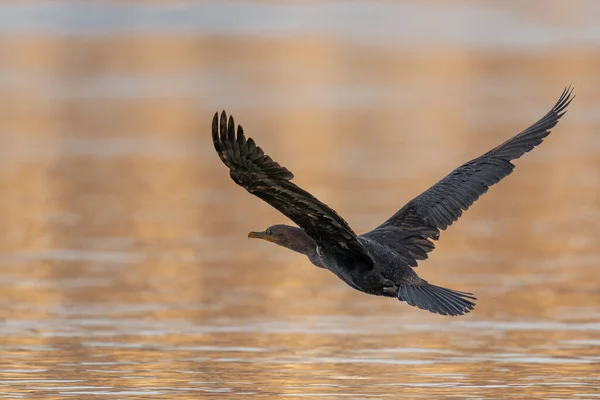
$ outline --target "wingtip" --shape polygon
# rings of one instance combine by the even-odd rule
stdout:
[[[573,93],[575,88],[574,87],[571,83],[565,87],[563,94],[565,99],[569,99],[570,102],[575,96]]]
[[[230,142],[234,142],[235,140],[235,123],[234,119],[232,115],[230,115],[228,121],[227,130],[228,134],[228,138]]]
[[[568,112],[567,108],[576,96],[574,93],[573,95],[574,87],[572,84],[566,86],[557,102],[552,110],[558,115],[558,118],[560,118]]]
[[[214,146],[216,151],[218,152],[220,151],[219,140],[219,129],[218,116],[218,112],[216,112],[213,118],[212,123],[212,137]]]
[[[573,91],[574,87],[575,87],[573,83],[571,82],[570,81],[568,85],[566,85],[565,89],[571,91]]]
[[[213,139],[214,147],[222,161],[231,169],[240,168],[250,169],[254,172],[261,172],[268,176],[275,177],[286,180],[290,180],[295,177],[291,172],[274,161],[269,156],[265,155],[262,149],[256,145],[252,138],[246,138],[244,131],[241,125],[237,125],[237,135],[235,121],[232,115],[228,116],[224,109],[219,116],[217,112],[213,118],[212,127]]]
[[[238,124],[237,129],[237,141],[240,146],[243,146],[247,141],[245,137],[244,131],[242,126]],[[247,148],[246,146],[246,150],[247,152]]]

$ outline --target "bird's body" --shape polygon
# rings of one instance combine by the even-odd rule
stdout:
[[[230,169],[231,178],[239,185],[276,208],[299,226],[275,225],[262,232],[250,232],[249,237],[264,239],[306,255],[315,266],[329,270],[354,289],[370,294],[397,298],[414,306],[444,315],[461,315],[473,310],[475,297],[471,294],[435,286],[420,278],[414,270],[418,262],[427,258],[427,254],[435,248],[432,240],[439,239],[440,230],[444,230],[455,221],[492,185],[511,173],[514,167],[510,161],[518,158],[542,142],[564,113],[572,98],[570,88],[565,90],[554,107],[537,122],[517,135],[483,155],[464,164],[407,204],[377,228],[360,236],[355,234],[345,220],[329,207],[292,182],[293,174],[268,157],[250,138],[246,139],[242,127],[238,126],[236,135],[234,120],[223,112],[219,123],[218,113],[213,119],[212,132],[214,145],[221,159]]]

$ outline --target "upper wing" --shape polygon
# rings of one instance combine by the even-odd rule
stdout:
[[[307,192],[291,182],[293,174],[266,155],[261,148],[256,145],[252,138],[246,139],[242,127],[238,126],[236,135],[234,121],[232,117],[227,121],[226,113],[222,112],[219,125],[218,112],[214,116],[212,124],[212,135],[215,148],[222,161],[230,170],[230,175],[233,180],[252,194],[262,199],[288,217],[300,227],[326,252],[335,247],[335,254],[348,256],[356,260],[355,267],[370,270],[373,266],[373,261],[348,224],[336,212]]]
[[[440,230],[444,230],[460,217],[473,203],[493,185],[511,173],[515,167],[510,161],[518,158],[541,143],[564,114],[573,97],[571,87],[567,87],[553,108],[535,124],[483,155],[460,166],[436,184],[412,200],[379,227],[363,236],[370,239],[382,242],[409,258],[409,263],[413,266],[417,266],[417,260],[425,259],[434,246],[430,239],[438,240]]]

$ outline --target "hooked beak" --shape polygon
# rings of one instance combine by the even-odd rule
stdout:
[[[248,238],[252,238],[265,240],[271,242],[273,242],[272,238],[267,235],[266,232],[251,232],[248,234]]]

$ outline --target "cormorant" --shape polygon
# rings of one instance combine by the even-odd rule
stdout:
[[[306,255],[315,266],[328,269],[353,288],[369,294],[396,298],[413,306],[439,314],[456,316],[470,312],[474,307],[476,298],[471,293],[456,291],[431,284],[417,275],[414,270],[419,260],[425,260],[434,248],[433,240],[438,240],[440,232],[452,224],[490,187],[511,173],[515,167],[511,162],[541,143],[564,114],[572,99],[572,87],[567,87],[551,110],[538,121],[520,133],[479,157],[464,164],[408,203],[381,225],[366,234],[357,235],[343,218],[332,209],[292,182],[293,174],[273,160],[250,138],[246,138],[242,127],[238,125],[236,134],[234,119],[223,111],[219,120],[217,112],[212,120],[212,135],[215,148],[220,158],[229,169],[231,178],[249,192],[265,201],[285,215],[299,226],[274,225],[262,232],[250,232],[248,236],[269,241]]]

